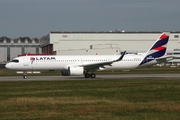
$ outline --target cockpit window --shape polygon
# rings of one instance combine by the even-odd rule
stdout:
[[[13,62],[18,63],[20,61],[16,59],[14,59],[10,62]]]

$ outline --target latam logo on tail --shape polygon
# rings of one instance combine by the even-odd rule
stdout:
[[[148,63],[157,58],[164,56],[166,52],[166,48],[169,38],[169,36],[164,33],[164,34],[161,35],[157,40],[153,46],[147,51],[147,55],[146,56],[140,64],[140,65]]]

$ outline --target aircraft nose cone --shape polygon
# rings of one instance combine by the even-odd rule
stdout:
[[[8,62],[5,66],[5,68],[10,69],[12,67]]]

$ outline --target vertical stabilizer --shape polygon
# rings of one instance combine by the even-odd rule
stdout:
[[[146,53],[145,57],[141,63],[140,64],[140,65],[148,63],[153,60],[157,58],[159,58],[165,55],[168,41],[169,41],[169,37],[170,33],[168,32],[163,32],[155,42]]]

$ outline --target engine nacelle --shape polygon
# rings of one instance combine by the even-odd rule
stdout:
[[[63,70],[65,71],[61,71],[63,77],[64,76],[70,76],[70,74],[68,70]]]
[[[84,73],[84,68],[83,67],[79,67],[72,66],[68,67],[68,70],[62,71],[62,75],[64,76],[77,75],[83,75]]]
[[[84,68],[82,67],[77,67],[71,66],[73,67],[68,67],[68,72],[69,70],[70,75],[83,75],[84,72]]]

